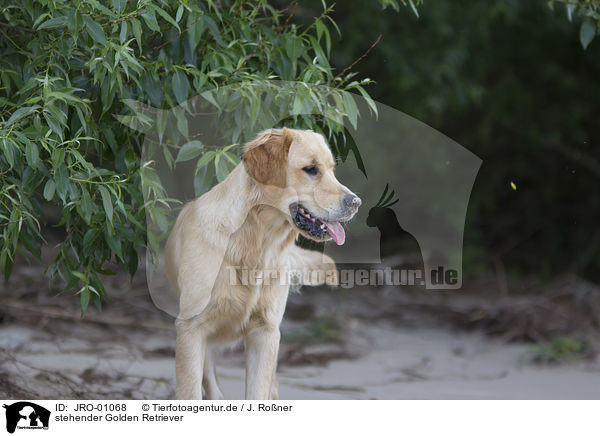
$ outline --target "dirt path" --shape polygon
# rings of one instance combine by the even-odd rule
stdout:
[[[467,332],[451,327],[450,323],[433,322],[438,312],[428,307],[429,321],[417,304],[400,303],[387,295],[354,291],[308,290],[291,296],[283,325],[279,367],[280,395],[282,399],[541,399],[600,399],[600,357],[592,355],[571,363],[554,366],[539,366],[526,363],[531,344],[511,343],[486,336],[479,330]],[[39,267],[21,267],[9,286],[0,287],[0,398],[167,399],[174,397],[174,332],[171,318],[156,309],[150,301],[143,276],[126,287],[127,279],[116,275],[106,282],[112,302],[101,314],[92,309],[83,321],[79,317],[76,298],[56,295],[56,289],[43,290],[43,277]],[[244,357],[240,348],[223,350],[218,367],[218,375],[227,399],[243,399]],[[448,311],[453,317],[460,311],[453,306]],[[469,320],[476,315],[467,310]]]
[[[539,367],[521,363],[529,347],[525,345],[511,345],[476,334],[453,332],[443,329],[402,329],[383,324],[374,325],[352,320],[347,330],[344,344],[317,344],[304,346],[301,351],[290,352],[290,344],[282,345],[282,363],[279,370],[281,399],[441,399],[464,398],[478,399],[573,398],[585,399],[600,398],[600,359],[555,367]],[[116,327],[90,322],[70,322],[51,320],[36,326],[19,322],[0,326],[0,397],[71,398],[101,399],[142,398],[173,399],[174,373],[174,333],[170,330]],[[237,349],[224,352],[220,359],[218,375],[227,399],[243,398],[243,353]],[[285,360],[292,353],[309,362],[328,361],[322,364],[301,365],[292,357],[288,365]],[[285,323],[284,334],[298,328],[297,323]]]

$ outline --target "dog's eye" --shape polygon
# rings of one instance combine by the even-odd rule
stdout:
[[[318,173],[318,168],[316,165],[313,165],[305,167],[302,169],[308,174],[312,176],[317,175]]]

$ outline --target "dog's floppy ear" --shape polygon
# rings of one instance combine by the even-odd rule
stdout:
[[[243,156],[243,161],[248,174],[258,182],[265,185],[273,185],[281,188],[285,188],[287,180],[287,171],[288,155],[291,144],[293,140],[292,132],[288,129],[284,127],[283,129],[271,129],[260,133],[256,139],[246,144]]]

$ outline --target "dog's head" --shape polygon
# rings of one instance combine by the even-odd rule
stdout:
[[[334,240],[339,246],[345,242],[345,233],[342,223],[351,219],[356,213],[361,203],[360,199],[337,180],[334,173],[335,163],[331,152],[322,135],[309,130],[296,130],[284,128],[264,131],[253,141],[246,145],[243,161],[249,175],[260,184],[274,206],[285,213],[291,225],[298,229],[305,237],[317,241]]]

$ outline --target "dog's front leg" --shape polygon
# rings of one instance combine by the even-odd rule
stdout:
[[[176,398],[179,400],[198,399],[202,399],[202,386],[203,368],[206,354],[207,344],[205,336],[201,327],[192,321],[178,319],[175,324],[176,328]]]
[[[272,378],[270,393],[269,399],[272,400],[279,400],[279,386],[277,376],[275,371]]]
[[[216,373],[216,359],[218,352],[215,346],[208,345],[205,357],[204,366],[203,381],[202,381],[206,400],[221,400],[225,398],[218,384]]]
[[[246,393],[245,398],[255,400],[265,400],[269,399],[271,391],[272,380],[276,370],[278,353],[280,338],[280,332],[278,326],[268,325],[269,324],[256,327],[249,330],[245,337],[246,359]]]

